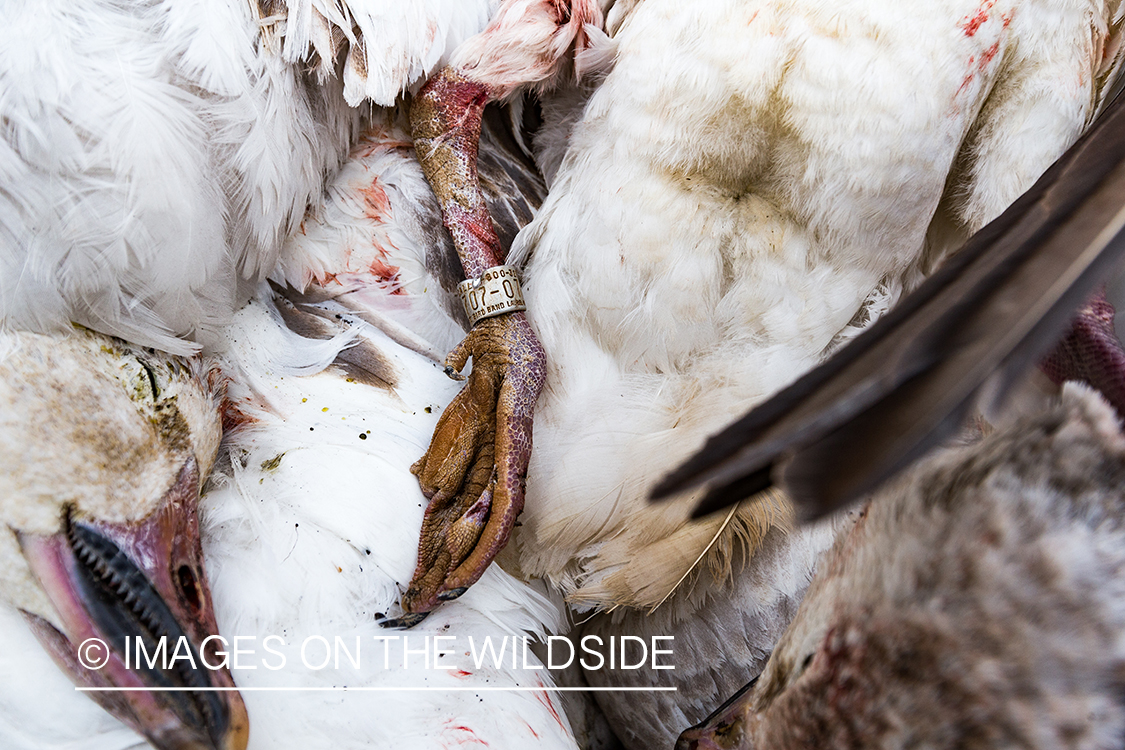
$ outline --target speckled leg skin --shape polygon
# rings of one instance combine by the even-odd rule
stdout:
[[[1114,307],[1107,301],[1104,288],[1098,292],[1080,309],[1071,329],[1041,365],[1042,370],[1057,384],[1071,379],[1086,383],[1097,390],[1112,404],[1120,418],[1125,418],[1125,351],[1114,330]]]
[[[530,455],[534,406],[544,383],[545,355],[523,313],[510,313],[480,321],[445,363],[459,372],[471,356],[473,363],[466,387],[454,400],[439,421],[427,453],[412,467],[429,502],[422,528],[417,568],[401,603],[406,613],[426,613],[440,602],[455,598],[479,578],[507,542],[523,504],[525,476]],[[427,83],[412,104],[411,117],[416,150],[425,174],[440,202],[445,225],[453,237],[467,277],[474,278],[503,261],[503,254],[479,187],[476,168],[481,112],[491,97],[489,90],[451,69],[444,69]]]

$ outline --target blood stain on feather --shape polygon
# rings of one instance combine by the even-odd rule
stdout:
[[[395,140],[391,138],[391,129],[381,123],[372,123],[360,136],[356,144],[352,149],[349,155],[350,159],[354,160],[367,158],[380,151],[395,149],[413,149],[413,143],[408,140]]]
[[[983,72],[985,69],[991,62],[999,50],[999,42],[994,42],[991,46],[982,53],[978,68]]]
[[[241,410],[235,402],[228,398],[224,398],[221,403],[220,408],[220,414],[222,429],[224,435],[232,434],[244,426],[252,423],[257,420]]]
[[[389,199],[384,189],[380,186],[377,177],[361,187],[357,187],[357,192],[363,196],[366,216],[374,221],[383,222],[391,215],[391,208]]]
[[[462,725],[457,725],[449,727],[453,731],[466,733],[470,736],[467,738],[458,738],[458,744],[464,744],[470,742],[482,745],[488,747],[488,743],[476,736],[475,732],[469,727]]]
[[[560,717],[549,696],[544,688],[544,692],[535,692],[534,694],[537,700],[545,706],[559,725],[565,730],[569,727]],[[537,680],[540,687],[545,687],[541,681]]]
[[[399,279],[399,275],[400,271],[399,267],[386,263],[378,258],[373,258],[369,264],[369,268],[372,274],[380,281],[385,282],[391,285],[387,290],[388,293],[394,295],[403,295],[406,293]]]
[[[973,37],[977,32],[981,26],[989,20],[989,12],[995,4],[995,0],[986,0],[974,15],[965,17],[958,25],[964,32],[966,37]]]

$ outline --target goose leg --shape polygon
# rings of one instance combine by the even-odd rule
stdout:
[[[468,382],[440,418],[428,450],[412,468],[430,502],[425,513],[415,574],[402,600],[403,610],[414,615],[429,611],[441,601],[456,598],[481,576],[494,557],[505,546],[523,505],[524,479],[530,455],[533,409],[544,380],[545,358],[544,351],[522,312],[512,312],[481,320],[446,359],[447,373],[460,372],[471,357],[473,363]],[[425,174],[440,202],[445,224],[454,239],[467,278],[479,278],[488,268],[502,264],[504,255],[480,190],[476,164],[482,109],[493,98],[487,87],[448,67],[432,78],[411,105],[411,119],[415,146]]]
[[[461,371],[470,357],[473,362],[467,385],[441,417],[428,450],[412,468],[430,502],[425,513],[416,572],[401,602],[406,615],[395,624],[411,625],[440,602],[456,598],[475,582],[506,544],[523,505],[525,477],[532,444],[533,411],[545,377],[545,354],[523,312],[509,312],[479,321],[467,337],[446,359],[447,372]],[[475,279],[504,261],[505,253],[496,234],[480,187],[476,163],[483,107],[527,83],[548,82],[558,74],[561,59],[582,33],[586,22],[597,20],[596,7],[588,0],[508,0],[491,27],[460,50],[463,66],[444,68],[426,83],[411,105],[411,121],[417,156],[441,206],[443,221],[452,237],[467,278]]]

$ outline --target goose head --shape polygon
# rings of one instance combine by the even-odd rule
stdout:
[[[209,669],[200,661],[221,662],[205,639],[218,632],[203,567],[197,508],[200,485],[211,468],[222,433],[214,396],[205,367],[80,329],[66,336],[0,333],[0,598],[22,612],[39,641],[79,688],[93,688],[89,696],[162,749],[243,750],[249,733],[245,708],[226,669]],[[150,691],[154,688],[231,688],[227,691]],[[164,641],[166,657],[154,658]]]

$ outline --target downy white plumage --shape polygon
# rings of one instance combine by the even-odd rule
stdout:
[[[430,352],[446,350],[463,332],[450,313],[434,257],[449,252],[448,239],[441,235],[434,200],[420,173],[405,133],[390,121],[370,127],[317,209],[286,247],[277,282],[304,287],[313,280],[308,297],[291,292],[271,304],[268,288],[238,314],[226,333],[231,419],[248,422],[229,433],[230,479],[203,499],[203,518],[221,631],[255,636],[283,635],[288,668],[236,674],[242,686],[433,688],[435,692],[309,693],[245,693],[252,724],[251,747],[368,747],[372,744],[430,748],[477,742],[496,747],[574,747],[574,741],[556,694],[495,691],[504,687],[552,686],[551,678],[532,654],[525,669],[509,661],[516,637],[562,631],[565,622],[560,602],[494,567],[473,593],[417,628],[402,633],[380,629],[375,619],[394,605],[412,570],[424,499],[408,467],[420,453],[443,406],[457,389]],[[362,643],[362,665],[311,671],[301,663],[300,644],[317,635]],[[442,669],[422,669],[425,657],[413,654],[402,668],[405,644],[415,652],[428,643],[433,664],[434,635],[446,637]],[[508,639],[506,661],[478,660],[486,636],[499,648]],[[374,638],[390,637],[386,651]]]
[[[264,18],[259,4],[208,0],[161,0],[143,3],[85,0],[80,2],[4,3],[0,42],[0,181],[0,323],[10,328],[39,331],[62,330],[72,321],[131,341],[183,354],[211,342],[236,307],[239,280],[259,280],[274,267],[280,247],[346,154],[360,126],[361,111],[350,108],[368,94],[377,104],[391,105],[402,91],[420,82],[460,41],[482,29],[496,0],[397,3],[386,0],[338,4],[301,0],[276,6],[283,15]],[[354,64],[336,72],[334,56],[319,56],[318,76],[308,74],[309,59],[324,51],[311,27],[330,4],[336,29],[329,37],[363,50],[367,75],[357,95]]]
[[[477,742],[496,747],[575,747],[558,695],[539,691],[502,692],[496,688],[553,686],[534,654],[510,661],[516,638],[563,630],[562,603],[494,567],[473,591],[413,631],[381,630],[375,614],[392,608],[412,570],[424,499],[408,467],[421,451],[443,406],[458,388],[428,352],[445,349],[461,333],[447,311],[441,281],[427,269],[426,254],[449,252],[448,238],[425,239],[436,230],[436,207],[401,129],[382,123],[371,128],[284,253],[291,263],[275,274],[276,287],[314,279],[308,297],[291,290],[276,297],[266,284],[222,332],[227,428],[220,470],[200,505],[205,554],[221,634],[256,652],[241,661],[257,669],[233,670],[240,688],[354,688],[353,692],[243,692],[251,723],[249,748],[403,746],[429,749]],[[5,747],[119,748],[137,739],[101,714],[56,675],[45,654],[36,650],[0,657],[28,672],[42,671],[44,679],[4,685],[0,732]],[[302,651],[312,665],[324,657],[318,635],[334,647],[336,636],[361,663],[357,669],[345,657],[321,670],[305,667]],[[502,664],[484,655],[483,638],[507,649]],[[23,623],[4,621],[15,643],[27,643]],[[436,644],[451,650],[434,669],[434,635],[449,638]],[[265,644],[285,656],[285,666],[262,646],[270,634],[284,641]],[[75,704],[62,723],[53,706]],[[414,652],[403,670],[404,644]],[[374,637],[397,636],[384,647]]]
[[[231,405],[252,420],[228,442],[232,460],[230,481],[203,499],[211,575],[221,632],[257,639],[281,635],[287,665],[283,669],[235,673],[241,687],[380,687],[388,692],[308,693],[244,693],[252,725],[250,748],[392,746],[426,749],[475,741],[495,747],[539,746],[574,747],[558,697],[534,692],[495,692],[496,688],[551,684],[533,655],[528,669],[512,668],[510,657],[515,638],[560,630],[564,622],[560,604],[495,568],[474,593],[416,629],[404,633],[380,629],[375,616],[393,606],[412,570],[424,499],[408,467],[432,429],[442,402],[456,388],[433,360],[400,346],[338,306],[322,308],[343,314],[351,330],[321,342],[297,337],[264,302],[256,301],[238,313],[230,329],[230,359],[240,372]],[[295,377],[304,368],[320,369],[359,336],[378,358],[379,373],[394,385],[374,386],[355,369]],[[309,637],[308,660],[317,665],[325,654],[318,635],[334,646],[337,637],[359,661],[359,668],[343,658],[316,672],[303,665],[302,648]],[[501,667],[483,656],[484,638],[508,647]],[[434,669],[434,648],[450,650]],[[404,669],[405,647],[413,653]]]

